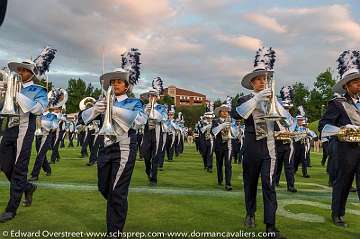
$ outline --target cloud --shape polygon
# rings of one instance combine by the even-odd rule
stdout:
[[[254,23],[264,28],[277,33],[286,33],[287,31],[285,26],[280,25],[276,19],[275,18],[266,16],[261,14],[253,13],[249,13],[244,15],[244,18],[249,21]]]
[[[245,49],[254,51],[261,47],[263,44],[261,40],[260,39],[244,35],[237,36],[235,37],[224,35],[218,35],[217,39],[218,38],[221,41],[231,45],[237,47]]]
[[[352,18],[349,7],[346,5],[333,4],[335,5],[322,6],[313,8],[303,8],[299,9],[293,8],[274,8],[269,10],[268,14],[279,18],[288,23],[290,31],[297,36],[301,34],[315,34],[322,37],[325,41],[334,42],[346,41],[351,43],[353,45],[358,45],[360,41],[360,24]]]

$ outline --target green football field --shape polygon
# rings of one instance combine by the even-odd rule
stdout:
[[[217,185],[216,172],[210,173],[203,171],[202,161],[194,146],[186,145],[183,154],[176,158],[174,162],[165,162],[164,171],[159,172],[159,182],[157,187],[149,187],[145,173],[143,161],[137,161],[130,186],[128,215],[125,228],[125,232],[143,232],[154,238],[182,237],[164,232],[181,232],[188,233],[187,238],[198,238],[200,232],[208,232],[207,236],[199,238],[222,238],[210,233],[231,232],[236,233],[253,232],[257,233],[266,230],[263,221],[263,207],[261,189],[259,184],[258,197],[258,209],[256,215],[257,227],[253,230],[246,229],[243,224],[245,213],[245,208],[241,165],[233,164],[233,192],[224,191],[223,187]],[[56,165],[52,165],[53,175],[47,178],[42,171],[38,185],[38,189],[34,195],[33,205],[28,208],[20,207],[15,219],[5,224],[0,224],[0,238],[11,238],[11,232],[41,232],[46,231],[47,238],[55,238],[54,232],[106,232],[105,215],[106,202],[97,190],[96,166],[85,166],[87,160],[80,158],[80,148],[63,148],[60,152],[62,158]],[[291,239],[306,238],[323,238],[360,239],[360,203],[355,192],[350,194],[347,205],[346,221],[350,226],[344,229],[333,225],[330,218],[331,190],[327,185],[327,176],[325,172],[325,168],[320,165],[321,154],[313,153],[312,158],[313,167],[309,169],[311,178],[304,178],[299,175],[296,176],[296,185],[298,192],[294,194],[286,191],[286,182],[283,174],[280,185],[277,189],[278,206],[277,215],[277,226],[285,236]],[[5,177],[1,173],[0,178],[0,207],[5,208],[8,198],[9,186]],[[29,166],[31,171],[34,161],[34,155]],[[23,238],[40,238],[38,237],[24,236]],[[240,234],[221,234],[226,236]]]

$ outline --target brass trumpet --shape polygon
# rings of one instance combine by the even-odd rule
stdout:
[[[267,109],[268,107],[268,111],[266,115],[259,118],[264,119],[270,121],[275,121],[287,118],[280,115],[276,102],[275,89],[275,81],[272,77],[272,79],[268,79],[268,75],[267,72],[265,76],[268,83],[267,86],[269,89],[270,87],[272,91],[272,95],[269,103]]]
[[[99,135],[102,135],[111,137],[115,137],[116,135],[116,133],[113,127],[112,122],[112,113],[113,101],[113,97],[112,86],[109,86],[109,87],[106,93],[106,109],[104,118],[104,122],[102,127],[99,132]]]
[[[0,73],[2,79],[7,82],[7,86],[4,98],[4,104],[2,109],[0,113],[0,115],[11,116],[17,116],[19,115],[18,110],[18,106],[17,108],[15,101],[16,93],[20,92],[22,86],[20,76],[16,73],[12,73],[8,74],[8,73],[2,70]]]

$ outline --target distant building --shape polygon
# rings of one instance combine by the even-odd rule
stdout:
[[[205,95],[192,91],[179,88],[175,86],[170,86],[166,88],[165,88],[163,94],[159,97],[169,96],[173,98],[174,98],[175,107],[176,106],[189,106],[206,104],[207,100]],[[144,93],[140,95],[141,100],[142,99],[147,99],[149,94],[145,93]]]
[[[206,103],[206,95],[204,95],[200,93],[192,91],[179,88],[175,86],[170,86],[164,89],[164,94],[161,96],[165,96],[167,95],[174,98],[175,107],[176,106],[184,106],[201,105]]]

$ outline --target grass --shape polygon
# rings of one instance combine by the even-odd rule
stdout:
[[[131,183],[131,189],[129,195],[129,208],[125,231],[130,232],[167,232],[180,231],[190,233],[194,231],[213,232],[227,232],[250,231],[243,226],[245,211],[241,165],[233,164],[233,192],[225,192],[223,188],[217,185],[216,172],[210,173],[203,171],[201,158],[193,146],[186,145],[184,153],[173,162],[165,162],[165,170],[159,173],[159,183],[157,188],[149,188],[144,169],[144,161],[137,161]],[[51,232],[68,231],[106,232],[105,215],[106,201],[102,198],[96,187],[97,182],[96,167],[85,166],[86,160],[80,158],[80,152],[79,148],[72,149],[66,148],[60,150],[61,158],[60,162],[53,166],[53,175],[47,178],[42,171],[40,176],[39,187],[34,196],[33,205],[29,208],[20,207],[16,219],[4,224],[0,224],[0,239],[3,231],[16,230],[29,231],[46,230]],[[312,167],[309,171],[312,178],[306,179],[296,175],[296,185],[299,192],[295,194],[287,193],[284,175],[277,191],[279,206],[277,217],[277,227],[289,238],[333,238],[356,239],[360,238],[360,204],[356,194],[352,193],[349,198],[347,208],[346,220],[349,225],[346,229],[336,227],[331,222],[330,217],[331,189],[327,187],[327,176],[324,168],[320,166],[320,153],[312,153]],[[256,216],[257,227],[252,231],[259,232],[264,231],[262,195],[259,187],[258,196],[258,208]],[[8,185],[3,174],[0,174],[0,207],[5,207],[8,199]],[[314,219],[315,214],[320,221],[312,222],[297,219],[300,217]],[[34,161],[33,156],[30,165],[31,171]],[[349,209],[353,210],[351,214]]]

